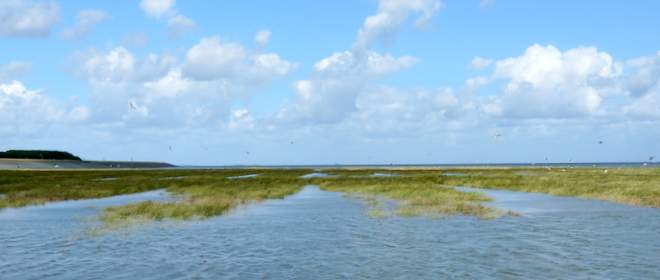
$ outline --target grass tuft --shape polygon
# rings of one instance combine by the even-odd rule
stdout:
[[[660,207],[660,168],[610,168],[606,174],[603,168],[550,169],[536,168],[493,168],[441,169],[437,168],[353,169],[322,169],[331,176],[306,179],[299,177],[315,171],[307,169],[172,170],[120,170],[0,171],[0,208],[34,205],[57,201],[98,198],[149,191],[164,188],[180,199],[167,202],[143,202],[108,208],[101,214],[101,220],[108,225],[139,223],[149,221],[202,219],[224,214],[241,205],[271,199],[279,199],[297,192],[305,185],[312,184],[320,186],[322,190],[340,192],[360,198],[367,202],[369,216],[382,219],[393,215],[411,216],[445,217],[455,215],[468,215],[487,219],[505,215],[518,215],[483,206],[490,199],[481,193],[468,193],[455,190],[452,186],[469,186],[479,188],[501,189],[606,200],[639,206]],[[232,180],[227,178],[250,174],[261,174],[248,180]],[[372,177],[375,172],[397,173],[397,176]],[[460,174],[460,176],[446,176],[442,174]],[[163,178],[178,178],[175,180],[163,180]],[[113,178],[113,180],[98,180],[104,178]]]

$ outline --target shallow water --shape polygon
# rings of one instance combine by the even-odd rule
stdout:
[[[247,174],[249,175],[232,176],[227,177],[227,179],[246,179],[255,178],[259,176],[261,174]]]
[[[389,173],[376,172],[370,175],[372,177],[394,177],[398,176],[397,174]]]
[[[300,176],[300,178],[306,179],[317,178],[325,178],[330,176],[329,174],[320,172],[315,172],[311,173]]]
[[[469,175],[465,173],[450,172],[446,172],[442,174],[443,176],[456,177],[464,177]]]
[[[119,179],[116,177],[108,177],[108,178],[92,179],[92,181],[115,181]]]
[[[219,278],[242,279],[432,279],[660,279],[660,210],[630,207],[606,202],[501,191],[484,191],[495,199],[494,206],[521,212],[522,216],[487,220],[464,217],[438,219],[393,217],[384,219],[368,218],[364,202],[335,193],[324,192],[315,187],[306,187],[303,191],[287,198],[243,207],[227,215],[206,220],[147,227],[134,231],[95,236],[80,235],[88,225],[80,217],[93,217],[98,210],[89,206],[105,206],[151,198],[147,195],[74,202],[0,211],[0,243],[5,247],[0,255],[0,278],[7,279],[172,279]]]

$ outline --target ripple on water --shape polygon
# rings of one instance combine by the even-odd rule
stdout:
[[[48,211],[6,218],[6,212],[0,212],[0,240],[6,248],[0,256],[0,274],[8,279],[70,278],[161,279],[191,278],[278,279],[286,278],[315,279],[357,278],[382,279],[438,279],[449,278],[472,279],[566,279],[612,278],[617,279],[659,279],[660,240],[656,237],[660,227],[658,209],[638,208],[597,201],[551,197],[543,195],[484,191],[495,198],[494,206],[520,210],[524,215],[484,221],[467,217],[440,219],[394,217],[374,220],[366,214],[367,205],[358,199],[348,198],[339,193],[324,192],[315,187],[306,187],[299,193],[282,200],[272,200],[238,209],[227,215],[206,220],[181,223],[168,223],[129,233],[113,233],[95,237],[71,238],[71,233],[85,228],[74,215],[94,215],[98,210],[86,211],[88,204],[70,205],[69,211]],[[16,211],[35,212],[35,208]]]

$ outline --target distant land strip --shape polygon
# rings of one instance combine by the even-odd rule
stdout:
[[[166,168],[177,167],[169,163],[157,162],[122,161],[97,161],[75,160],[52,160],[30,159],[10,159],[0,158],[0,170],[42,170],[65,169],[137,169],[160,168]]]

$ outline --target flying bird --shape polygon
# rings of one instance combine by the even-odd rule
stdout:
[[[602,141],[598,141],[598,144],[602,144],[605,143],[601,140]]]
[[[137,111],[137,106],[133,101],[129,101],[128,104],[130,110],[133,111]]]
[[[649,159],[649,161],[653,161],[654,160],[654,156],[650,156]]]

